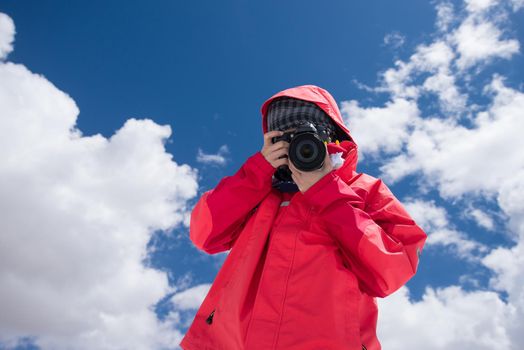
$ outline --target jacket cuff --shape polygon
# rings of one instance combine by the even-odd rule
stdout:
[[[259,150],[258,152],[257,152],[247,159],[246,163],[248,166],[252,166],[256,167],[263,176],[263,177],[267,177],[271,178],[271,177],[274,173],[276,169],[265,158]]]

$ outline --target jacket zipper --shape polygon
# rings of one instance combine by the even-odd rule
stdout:
[[[212,323],[215,311],[215,308],[210,314],[206,320],[206,323],[210,324]]]

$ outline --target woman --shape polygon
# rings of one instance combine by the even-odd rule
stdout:
[[[427,236],[382,181],[367,174],[356,172],[357,146],[344,123],[335,100],[326,90],[310,84],[280,91],[262,104],[262,124],[264,143],[262,149],[251,156],[234,175],[223,178],[215,188],[204,193],[191,214],[190,237],[195,246],[210,254],[231,250],[180,345],[186,350],[207,349],[237,350],[282,349],[318,350],[322,349],[381,350],[376,334],[377,310],[376,297],[385,297],[404,285],[416,272],[419,256]],[[288,157],[289,143],[285,141],[271,141],[292,129],[310,122],[318,129],[325,146],[326,154],[322,167],[312,171],[300,171]],[[291,180],[275,176],[277,169],[287,167],[291,173]]]

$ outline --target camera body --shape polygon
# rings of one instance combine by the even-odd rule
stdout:
[[[329,139],[327,132],[321,128],[316,127],[313,123],[307,122],[298,125],[295,130],[286,132],[283,135],[271,138],[273,143],[283,140],[289,142],[289,147],[288,158],[294,165],[298,169],[302,171],[311,171],[322,168],[326,154],[326,148],[325,144]],[[275,177],[282,181],[292,181],[290,168],[286,165],[280,165],[275,172]]]

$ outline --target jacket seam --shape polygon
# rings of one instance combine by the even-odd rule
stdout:
[[[253,307],[246,331],[246,338],[244,342],[245,346],[249,345],[250,335],[250,331],[255,314],[256,310],[256,306],[257,306],[260,299],[255,297],[255,301]],[[259,286],[255,292],[257,295],[258,293],[258,288],[260,288],[262,284],[263,278],[268,264],[264,264],[260,277],[259,284]],[[269,241],[268,246],[268,250],[266,254],[266,262],[268,258],[269,258],[272,246],[274,245],[268,234],[268,239]]]
[[[287,291],[289,283],[289,280],[293,270],[296,251],[298,233],[300,229],[295,230],[293,254],[290,268],[286,279],[284,295],[282,302],[281,312],[277,330],[273,344],[272,349],[276,349],[278,343],[280,332],[280,330],[282,323],[285,307],[285,302],[287,295]],[[309,210],[308,215],[306,221],[309,227],[311,218],[312,210]]]
[[[256,310],[256,306],[258,305],[260,299],[255,296],[255,300],[249,321],[246,330],[245,336],[244,345],[249,345],[250,335],[250,331],[255,314]],[[267,238],[269,240],[268,245],[266,256],[266,261],[269,261],[273,245],[273,240],[271,237],[271,233],[277,228],[279,223],[282,219],[282,214],[279,221],[274,220],[271,228]],[[267,262],[263,267],[260,277],[259,286],[255,292],[258,296],[258,288],[261,288],[262,282],[267,268],[268,268]],[[288,208],[282,208],[277,210],[276,216],[278,216],[278,210],[285,210]],[[255,237],[255,233],[250,237],[249,242]],[[242,256],[245,257],[247,253],[247,248]]]

